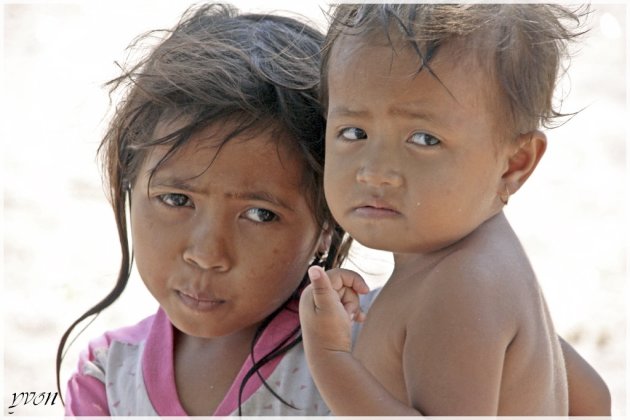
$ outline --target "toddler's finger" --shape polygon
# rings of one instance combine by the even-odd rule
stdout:
[[[350,317],[351,321],[359,323],[363,323],[365,321],[366,317],[366,315],[364,311],[358,310],[358,311],[351,313]]]
[[[316,266],[312,266],[308,270],[309,277],[311,281],[313,300],[317,309],[328,309],[340,304],[340,299],[337,292],[333,288],[329,278],[324,270],[320,267]]]
[[[361,309],[359,295],[353,290],[349,288],[343,288],[343,293],[341,297],[341,301],[343,305],[346,312],[352,321],[361,322],[365,319],[365,315]]]
[[[361,275],[353,271],[344,269],[339,269],[339,276],[342,282],[342,286],[349,288],[353,290],[359,294],[367,294],[369,291],[369,287]]]

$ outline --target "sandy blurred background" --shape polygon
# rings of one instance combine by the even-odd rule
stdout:
[[[14,392],[55,392],[54,358],[59,337],[70,323],[111,289],[117,273],[119,253],[114,221],[103,191],[94,153],[107,120],[108,97],[101,84],[118,74],[114,61],[125,59],[124,48],[133,37],[149,29],[171,27],[189,3],[180,1],[75,2],[2,4],[3,43],[2,130],[3,147],[0,180],[4,185],[3,229],[4,287],[2,294],[4,317],[3,411],[6,415]],[[562,127],[548,133],[549,149],[533,177],[511,200],[506,212],[530,255],[559,331],[600,372],[613,392],[613,415],[627,415],[627,340],[628,292],[626,287],[628,174],[626,145],[629,116],[627,105],[627,5],[594,4],[595,12],[590,19],[591,33],[577,51],[563,90],[567,96],[564,111],[584,110]],[[88,339],[108,329],[133,323],[156,310],[156,305],[135,275],[122,298],[94,322],[69,350],[63,369],[63,387]],[[352,260],[375,285],[383,282],[392,266],[388,255],[355,248]],[[325,3],[265,2],[264,9],[254,7],[252,0],[235,3],[246,10],[291,10],[311,17],[325,27],[319,7]],[[60,415],[63,409],[57,405],[17,407],[14,415]]]

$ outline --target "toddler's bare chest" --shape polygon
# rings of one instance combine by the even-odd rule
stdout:
[[[406,317],[405,310],[392,304],[390,300],[391,296],[382,292],[373,304],[363,325],[356,341],[353,353],[372,374],[395,396],[403,402],[408,403],[406,389],[404,385],[404,376],[402,362],[402,351],[404,344]]]

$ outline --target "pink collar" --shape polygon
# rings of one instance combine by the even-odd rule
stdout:
[[[157,313],[147,339],[142,360],[144,381],[149,398],[159,416],[188,416],[177,397],[174,372],[174,328],[164,311],[160,308]],[[256,359],[260,359],[286,338],[299,324],[299,318],[296,305],[291,304],[292,308],[281,311],[267,327],[253,349]],[[238,395],[241,382],[253,364],[251,358],[248,357],[226,395],[213,415],[218,416],[226,416],[238,410]],[[244,389],[242,397],[242,404],[249,398],[262,386],[262,382],[258,375],[253,375],[249,379]],[[264,365],[259,371],[264,380],[268,379],[283,357],[278,357]]]

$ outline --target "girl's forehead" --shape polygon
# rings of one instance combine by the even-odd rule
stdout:
[[[185,131],[189,127],[195,123],[186,117],[179,117],[159,120],[153,132],[152,141],[162,144],[170,149],[174,143],[181,143],[182,147],[187,147],[191,144],[196,147],[218,147],[226,137],[236,128],[235,124],[224,121],[219,121],[202,126],[196,129],[189,134],[190,140],[196,141],[186,141],[182,142],[178,141],[181,132]]]
[[[185,133],[192,123],[186,116],[175,119],[168,119],[160,120],[154,130],[152,141],[159,144],[153,148],[155,154],[176,154],[184,151],[197,152],[220,149],[229,143],[246,141],[250,139],[258,140],[258,143],[265,140],[278,148],[288,153],[293,150],[297,151],[297,140],[293,140],[279,124],[272,121],[265,123],[261,122],[256,124],[242,124],[243,118],[225,119],[215,121],[199,127],[188,133]]]
[[[145,161],[145,169],[157,175],[173,174],[183,178],[196,178],[210,170],[214,175],[245,179],[255,175],[266,179],[270,182],[279,182],[280,179],[289,180],[291,184],[301,182],[305,165],[302,159],[285,135],[269,128],[252,129],[236,134],[234,125],[222,123],[210,125],[193,133],[186,141],[179,144],[175,141],[152,147],[149,151]],[[167,124],[155,128],[156,139],[167,136],[180,127]]]

